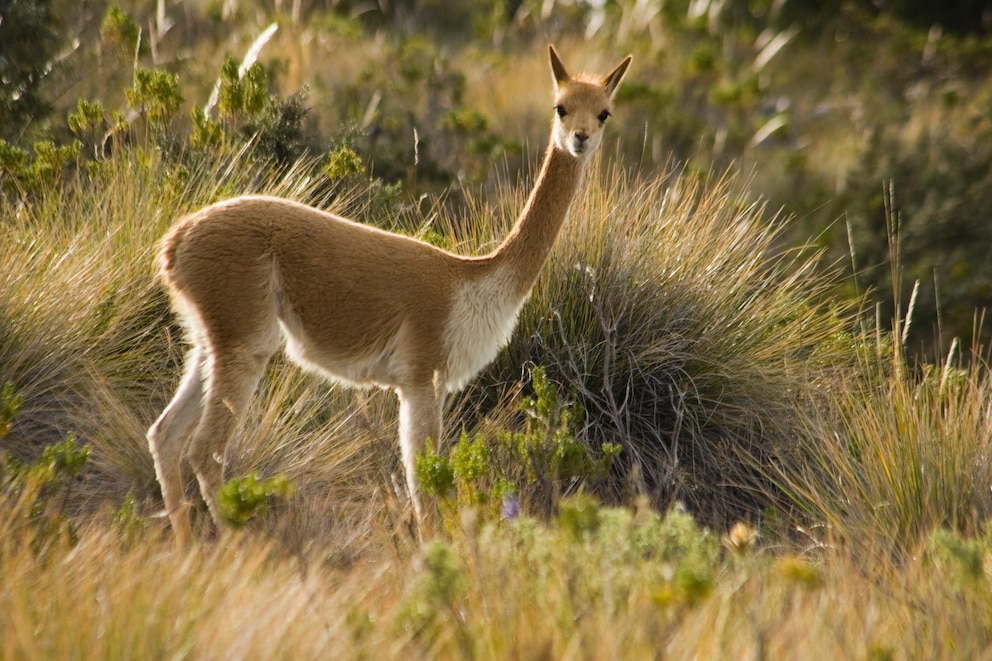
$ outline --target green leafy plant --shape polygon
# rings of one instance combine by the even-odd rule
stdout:
[[[0,183],[4,192],[14,195],[23,201],[45,189],[57,186],[70,164],[76,161],[80,155],[81,143],[75,141],[60,145],[48,140],[35,142],[32,147],[33,154],[0,139]]]
[[[24,399],[22,395],[16,391],[12,383],[7,382],[0,391],[0,438],[6,436],[10,431],[13,420],[23,404]]]
[[[231,56],[225,58],[221,69],[220,82],[219,108],[222,118],[250,117],[259,115],[270,102],[267,75],[263,64],[255,62],[241,74],[237,63]]]
[[[19,176],[22,174],[30,159],[28,152],[23,149],[4,140],[0,140],[0,173],[7,178],[11,178]]]
[[[35,549],[40,552],[48,545],[64,540],[72,543],[76,537],[75,526],[66,513],[66,508],[72,504],[72,480],[84,471],[90,456],[90,447],[77,445],[74,434],[69,433],[62,442],[46,447],[39,458],[31,463],[23,464],[6,452],[0,452],[0,504],[6,512],[6,520],[0,523],[0,531],[4,534],[20,534],[30,538]],[[9,394],[5,388],[4,406],[6,410]]]
[[[106,125],[103,105],[99,102],[90,102],[84,99],[79,99],[75,110],[68,115],[68,125],[72,133],[80,140],[92,146],[94,157],[99,157],[102,146],[102,137],[101,132],[105,131]]]
[[[942,527],[934,531],[927,541],[926,550],[929,560],[937,565],[944,574],[950,577],[954,586],[960,590],[987,591],[989,579],[986,575],[986,565],[988,550],[987,545],[979,538],[967,538],[947,528]]]
[[[594,456],[585,445],[575,438],[575,428],[583,416],[582,406],[575,399],[561,401],[557,387],[548,379],[543,369],[536,368],[531,371],[531,384],[535,394],[523,400],[521,407],[526,416],[526,432],[511,435],[506,441],[516,443],[520,455],[528,458],[530,467],[529,475],[536,480],[539,474],[546,474],[567,482],[579,478],[604,479],[614,458],[621,452],[619,444],[606,443],[600,448],[602,456]]]
[[[455,473],[450,461],[449,457],[441,454],[435,449],[433,441],[429,439],[423,454],[418,456],[416,466],[417,478],[424,491],[440,498],[447,499],[451,497],[455,484]]]
[[[128,492],[120,506],[112,515],[112,525],[118,532],[126,545],[133,546],[140,540],[142,531],[146,528],[146,521],[140,516],[133,492]]]
[[[225,519],[234,526],[242,526],[259,513],[264,512],[275,498],[287,498],[292,494],[293,488],[286,476],[277,475],[263,480],[256,471],[244,477],[231,479],[222,486],[218,494],[218,504]]]
[[[148,121],[149,127],[154,134],[161,135],[166,130],[168,123],[177,112],[184,99],[180,92],[178,75],[159,69],[148,69],[140,66],[135,68],[132,86],[125,90],[125,97],[130,107],[140,112]]]
[[[507,515],[504,509],[510,506],[515,517],[521,509],[551,516],[562,496],[578,489],[584,484],[604,480],[621,447],[608,443],[595,450],[575,439],[574,426],[581,417],[581,408],[573,401],[564,401],[540,367],[531,370],[532,396],[523,399],[520,406],[524,419],[524,430],[518,432],[502,431],[492,440],[479,433],[472,439],[464,432],[457,445],[446,454],[440,454],[431,443],[417,461],[418,478],[424,491],[439,498],[445,513],[450,516],[462,506],[482,507],[490,516]]]
[[[469,589],[468,577],[458,549],[447,543],[439,541],[429,545],[419,559],[416,576],[397,616],[397,622],[401,627],[410,631],[426,644],[430,644],[432,635],[438,624],[458,615],[458,609]],[[471,650],[471,638],[467,631],[461,630],[458,636],[463,651]]]
[[[117,56],[123,60],[129,61],[148,51],[148,44],[141,40],[141,30],[135,21],[117,4],[112,4],[107,9],[100,27],[100,35],[102,40],[111,47]]]
[[[366,169],[360,157],[350,146],[341,145],[328,153],[325,163],[322,167],[322,172],[332,181],[354,177],[365,173]]]
[[[219,123],[215,123],[201,111],[193,110],[194,136],[197,145],[215,145],[225,139],[249,142],[255,146],[250,155],[259,159],[271,159],[283,166],[288,166],[306,151],[306,141],[302,123],[308,113],[305,88],[285,98],[280,98],[270,93],[271,79],[275,74],[258,61],[242,71],[234,59],[228,55],[221,67],[218,99]]]
[[[215,150],[222,146],[225,136],[222,123],[207,116],[203,109],[199,106],[194,106],[191,112],[192,130],[190,137],[190,144],[195,148],[203,150]]]

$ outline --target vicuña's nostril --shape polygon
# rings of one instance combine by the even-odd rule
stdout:
[[[579,143],[583,143],[588,140],[589,134],[585,132],[576,132],[575,137]]]

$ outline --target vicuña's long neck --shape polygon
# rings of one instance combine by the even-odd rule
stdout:
[[[504,241],[491,256],[495,268],[507,268],[512,278],[516,295],[522,298],[526,296],[532,287],[553,246],[581,179],[582,165],[579,160],[559,149],[550,141],[539,176],[518,219]]]

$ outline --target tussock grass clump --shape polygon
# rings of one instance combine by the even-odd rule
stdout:
[[[823,301],[833,281],[818,268],[817,254],[803,251],[783,252],[775,245],[784,223],[766,216],[763,206],[738,199],[733,178],[702,179],[681,173],[641,180],[613,167],[592,172],[526,308],[511,346],[482,378],[482,387],[518,380],[521,365],[538,364],[567,392],[572,390],[587,415],[579,436],[595,448],[612,441],[624,449],[615,463],[623,468],[612,483],[613,496],[630,490],[647,492],[658,505],[680,500],[705,521],[727,522],[768,505],[776,496],[764,473],[770,465],[791,461],[797,436],[802,433],[804,406],[819,393],[830,370],[848,360],[834,341],[850,320]]]
[[[43,191],[29,202],[0,199],[0,214],[7,239],[0,246],[0,372],[24,400],[4,445],[24,460],[72,430],[87,441],[97,437],[116,440],[115,451],[129,456],[117,468],[132,476],[152,466],[120,440],[140,433],[141,394],[150,384],[150,377],[168,361],[167,342],[154,341],[167,309],[164,300],[154,295],[150,258],[155,236],[165,225],[170,204],[149,188],[148,168],[127,159],[113,159],[91,173]]]
[[[805,472],[789,476],[790,488],[804,501],[812,519],[828,524],[836,540],[889,553],[914,553],[933,529],[942,526],[974,535],[992,513],[992,382],[988,367],[976,354],[964,365],[951,353],[943,365],[924,365],[917,375],[906,375],[900,356],[883,350],[867,358],[862,370],[843,379],[829,405],[817,411],[816,428],[804,439]]]

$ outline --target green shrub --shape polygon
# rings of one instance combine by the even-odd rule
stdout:
[[[938,566],[940,571],[951,578],[956,588],[961,589],[976,588],[980,590],[987,588],[988,579],[985,573],[985,557],[987,550],[983,540],[978,538],[966,538],[946,528],[939,528],[930,535],[925,549],[929,560]]]
[[[101,132],[106,130],[106,123],[103,105],[99,102],[90,102],[83,99],[79,99],[75,110],[68,115],[68,125],[71,132],[85,144],[91,146],[93,153],[93,157],[98,158],[102,155],[102,142],[103,136]]]
[[[346,145],[341,145],[328,154],[326,163],[322,166],[322,171],[329,179],[334,180],[346,179],[360,175],[365,173],[365,167],[359,155],[350,147]]]
[[[148,69],[139,66],[135,68],[132,86],[125,90],[125,97],[129,106],[138,111],[146,118],[153,134],[160,135],[168,128],[168,122],[175,116],[184,100],[180,92],[178,76],[159,69]]]
[[[10,431],[13,420],[23,403],[23,396],[15,391],[13,384],[8,382],[4,386],[0,393],[0,438],[6,436]]]
[[[292,494],[292,486],[285,476],[276,476],[262,480],[257,472],[253,472],[242,478],[233,478],[222,486],[218,494],[218,505],[226,521],[237,526],[242,526],[258,513],[264,512],[274,498],[286,498]]]
[[[575,430],[581,416],[581,409],[572,401],[560,401],[556,386],[548,380],[540,367],[531,370],[531,384],[535,395],[521,400],[520,409],[524,417],[524,431],[503,430],[497,433],[495,439],[479,434],[472,440],[464,432],[458,444],[446,454],[440,454],[431,443],[417,462],[418,478],[425,492],[440,498],[443,512],[451,525],[461,506],[481,507],[489,519],[499,516],[512,518],[523,512],[548,518],[556,511],[561,497],[587,486],[591,488],[604,481],[620,449],[619,445],[605,443],[597,452],[576,439]]]
[[[22,149],[0,140],[0,191],[25,201],[45,189],[52,189],[61,182],[70,165],[75,163],[80,156],[81,144],[77,140],[62,146],[47,140],[35,142],[32,147],[33,155]]]
[[[0,450],[0,532],[3,537],[17,536],[31,541],[33,549],[38,552],[53,543],[74,542],[76,534],[74,525],[66,510],[74,506],[72,488],[74,480],[86,468],[90,453],[90,447],[77,445],[74,434],[69,433],[62,442],[46,447],[39,458],[31,463],[22,463],[6,451]],[[7,389],[5,388],[5,405],[9,402]]]
[[[107,9],[100,27],[100,35],[103,42],[108,45],[118,58],[129,63],[140,56],[148,53],[148,42],[141,40],[141,29],[133,19],[118,5],[112,4]]]
[[[455,472],[448,457],[441,454],[435,449],[433,441],[429,440],[423,454],[418,456],[416,466],[417,477],[422,489],[428,493],[443,499],[451,498],[455,484]]]

